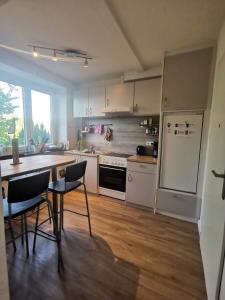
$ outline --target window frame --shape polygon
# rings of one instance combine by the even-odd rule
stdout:
[[[22,90],[23,109],[24,127],[24,143],[26,144],[19,146],[20,152],[22,152],[26,150],[29,145],[29,142],[32,137],[33,124],[32,121],[32,100],[31,91],[33,90],[42,93],[44,93],[50,96],[50,139],[49,143],[52,143],[54,135],[53,118],[53,111],[52,107],[53,105],[54,91],[51,89],[42,86],[37,84],[28,84],[24,82],[19,80],[15,80],[6,76],[6,79],[4,76],[0,76],[0,81],[20,87]],[[10,150],[11,150],[11,144],[10,146],[4,147],[2,149],[6,148]]]

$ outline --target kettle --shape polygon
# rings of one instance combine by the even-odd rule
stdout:
[[[136,154],[139,155],[146,155],[146,150],[145,146],[141,145],[138,145],[136,149]]]

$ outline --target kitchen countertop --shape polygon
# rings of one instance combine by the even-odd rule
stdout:
[[[64,152],[66,153],[64,154],[71,154],[85,156],[93,157],[97,157],[101,154],[99,153],[92,153],[84,152],[77,150],[69,150]]]
[[[154,156],[149,156],[133,155],[135,156],[131,156],[126,160],[133,162],[144,163],[153,164],[157,164],[157,160],[158,162],[157,158],[152,157]]]

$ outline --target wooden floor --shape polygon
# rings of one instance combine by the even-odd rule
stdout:
[[[196,225],[138,209],[129,207],[118,201],[113,201],[106,197],[89,196],[90,210],[94,237],[90,238],[88,231],[87,219],[79,216],[66,213],[62,245],[64,264],[65,269],[60,276],[57,272],[57,253],[55,244],[42,238],[37,238],[37,251],[35,255],[31,253],[30,258],[26,259],[25,250],[18,239],[17,243],[18,249],[14,256],[11,244],[7,246],[8,265],[11,300],[24,300],[28,299],[43,300],[48,299],[61,300],[96,299],[101,300],[108,299],[112,300],[135,299],[147,300],[168,299],[175,300],[198,299],[205,300],[206,296],[197,230]],[[79,192],[72,192],[66,198],[65,206],[82,210],[83,206],[83,194]],[[47,211],[43,211],[42,217],[47,216]],[[30,249],[33,237],[30,233]],[[29,218],[30,226],[34,220]]]

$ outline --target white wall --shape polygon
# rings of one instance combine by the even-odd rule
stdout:
[[[225,66],[223,65],[221,65],[221,60],[222,58],[225,54],[225,21],[223,25],[224,26],[222,26],[218,40],[216,58],[216,69],[221,68],[225,68]],[[203,181],[202,188],[199,192],[203,195],[205,189],[206,179],[206,168],[204,168],[204,177],[200,179]],[[209,127],[210,125],[210,112],[208,109],[206,112],[206,120],[207,118],[206,126]],[[225,84],[225,77],[223,78],[217,78],[213,77],[214,80],[215,78],[215,83],[213,80],[212,85],[216,86],[216,80],[224,81]],[[210,136],[209,132],[207,127],[207,142],[204,146],[206,147],[208,144],[210,137]],[[209,153],[206,153],[206,159],[204,156],[204,162],[207,158],[207,154]],[[200,222],[201,222],[202,214],[201,214],[200,218]],[[204,205],[204,198],[203,201],[202,205]]]
[[[202,209],[200,221],[201,225],[200,240],[200,245],[203,263],[206,284],[208,299],[213,300],[218,298],[219,285],[221,265],[221,261],[223,258],[224,228],[225,208],[225,203],[221,197],[222,186],[223,182],[212,175],[212,171],[214,168],[217,172],[222,173],[224,169],[225,161],[225,138],[224,134],[225,124],[225,83],[225,21],[219,35],[217,47],[217,54],[213,93],[212,104],[209,127],[208,142],[206,157],[206,164],[204,176]]]

